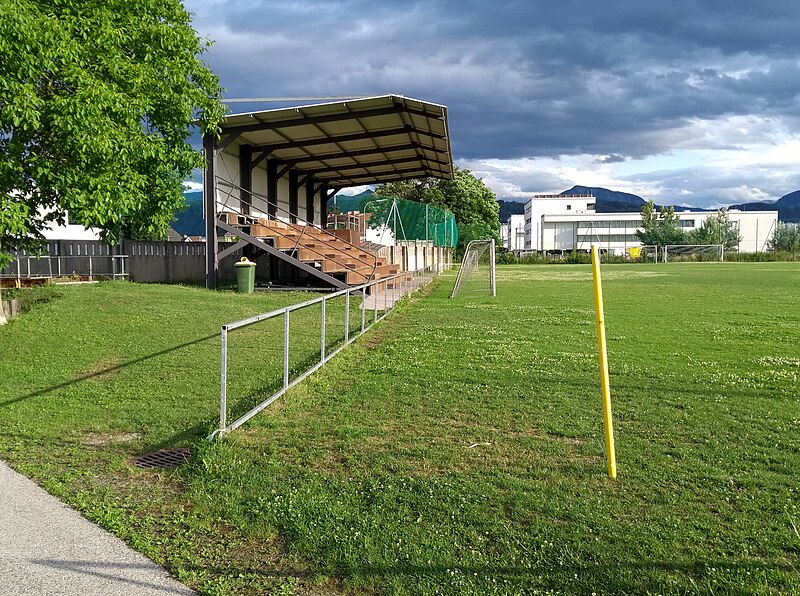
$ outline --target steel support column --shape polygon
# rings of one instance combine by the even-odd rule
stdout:
[[[278,189],[278,178],[277,174],[278,168],[278,161],[273,158],[267,158],[267,189],[268,205],[267,212],[270,217],[277,217]]]
[[[315,184],[313,177],[309,177],[305,184],[306,208],[306,215],[305,220],[307,224],[313,224],[315,220],[315,202],[314,198]]]
[[[216,174],[216,151],[213,137],[205,135],[203,141],[206,169],[204,175],[204,207],[206,231],[206,288],[211,289],[217,289],[218,270],[217,251]]]
[[[328,191],[327,186],[324,182],[319,188],[320,215],[319,224],[321,228],[326,229],[327,227],[327,209]]]
[[[251,166],[253,150],[251,145],[244,144],[239,147],[239,163],[240,189],[240,210],[242,214],[246,215],[250,214],[250,207],[253,201],[252,196],[252,171]]]
[[[298,170],[291,170],[289,173],[289,218],[291,223],[297,223],[298,203]]]

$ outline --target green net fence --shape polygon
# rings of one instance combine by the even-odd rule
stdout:
[[[357,211],[361,213],[369,213],[368,226],[373,229],[381,229],[385,226],[392,231],[396,240],[401,241],[425,240],[430,241],[436,246],[452,248],[456,246],[458,238],[458,228],[453,213],[426,203],[421,203],[399,198],[377,198],[372,195],[344,196],[338,195],[328,202],[328,212],[338,212],[345,213]]]

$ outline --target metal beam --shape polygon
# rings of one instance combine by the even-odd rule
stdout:
[[[378,177],[371,177],[367,178],[370,182],[359,181],[355,177],[345,182],[341,181],[336,182],[340,185],[336,187],[337,190],[349,187],[350,186],[359,186],[366,183],[374,183],[378,184],[383,183],[400,181],[415,180],[428,177],[428,174],[424,172],[417,173],[419,174],[403,175],[389,176],[389,175]]]
[[[283,168],[276,173],[276,179],[278,179],[282,178],[285,174],[291,170],[291,166],[286,164]]]
[[[262,151],[251,160],[251,169],[255,169],[259,164],[269,156],[269,151]]]
[[[217,255],[217,260],[220,261],[231,254],[237,251],[242,249],[249,244],[249,243],[244,240],[240,240],[232,246],[228,247],[221,251]]]
[[[321,176],[318,179],[333,183],[342,183],[357,180],[365,180],[378,179],[392,175],[405,175],[414,172],[421,172],[423,176],[431,176],[436,173],[443,174],[449,173],[441,170],[436,170],[422,166],[416,166],[408,168],[399,168],[393,171],[389,171],[377,173],[352,175],[353,176],[344,175],[327,177]]]
[[[290,223],[297,223],[298,205],[298,190],[299,192],[298,183],[298,170],[291,170],[289,173],[289,217]]]
[[[267,210],[269,216],[276,217],[277,213],[278,193],[278,178],[277,174],[278,164],[277,160],[270,158],[267,161],[267,197],[268,201]]]
[[[433,133],[422,132],[409,125],[383,130],[333,136],[322,138],[315,138],[297,141],[292,141],[267,145],[253,146],[257,150],[268,150],[273,152],[285,149],[300,148],[344,142],[373,139],[377,138],[415,133],[425,136],[445,140],[447,136]]]
[[[334,166],[325,168],[316,168],[304,171],[315,175],[327,173],[338,172],[355,169],[365,169],[376,166],[388,166],[409,163],[413,163],[426,162],[449,167],[450,163],[433,159],[429,159],[418,156],[413,157],[373,161],[361,164],[350,164],[338,166]]]
[[[222,221],[217,221],[216,225],[245,241],[282,260],[318,278],[335,287],[343,289],[349,287],[347,284],[299,260],[294,258],[256,238]]]
[[[204,153],[206,164],[206,169],[204,173],[204,198],[206,233],[206,288],[213,290],[217,288],[218,264],[217,256],[216,197],[216,166],[217,154],[215,148],[214,138],[206,134],[203,139]]]
[[[240,133],[259,131],[335,122],[403,113],[407,113],[437,120],[443,120],[443,114],[431,114],[424,110],[421,110],[396,104],[390,107],[378,108],[367,110],[346,112],[316,116],[304,116],[298,108],[299,117],[294,119],[265,122],[261,121],[245,125],[222,127],[222,133]]]
[[[305,181],[306,216],[305,221],[309,224],[313,224],[315,219],[314,217],[315,213],[315,181],[312,176],[308,176]]]
[[[251,145],[244,144],[240,146],[239,155],[239,170],[240,190],[239,194],[240,206],[240,212],[244,215],[249,215],[252,202],[252,177],[251,160],[253,151]]]
[[[218,151],[222,151],[229,145],[239,137],[240,133],[234,132],[228,136],[217,143],[215,146]]]
[[[415,142],[401,144],[350,151],[341,151],[333,153],[322,154],[305,156],[297,158],[282,159],[282,163],[293,166],[303,163],[319,161],[322,162],[332,159],[361,157],[362,156],[380,155],[397,151],[412,150],[422,150],[437,151],[434,147]]]

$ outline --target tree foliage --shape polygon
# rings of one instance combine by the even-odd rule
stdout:
[[[136,237],[163,237],[175,211],[183,204],[182,183],[193,168],[202,166],[202,156],[188,144],[191,122],[196,119],[202,132],[216,134],[224,111],[218,79],[198,57],[208,46],[191,27],[189,15],[178,0],[4,0],[0,18],[0,251],[35,247],[41,242],[41,229],[50,222],[64,223],[67,210],[71,219],[102,230],[105,240],[116,242],[124,232]]]
[[[396,197],[426,203],[449,210],[454,214],[458,227],[459,238],[458,245],[463,246],[468,239],[493,237],[499,243],[499,206],[494,192],[489,188],[469,170],[455,167],[453,180],[445,180],[432,178],[383,184],[375,190],[375,197]]]
[[[800,224],[783,223],[779,222],[772,237],[769,242],[769,249],[773,251],[781,251],[790,252],[794,254],[800,252]]]
[[[662,207],[658,212],[652,199],[644,205],[641,212],[642,222],[641,230],[636,230],[636,235],[644,245],[652,245],[681,244],[686,243],[686,233],[680,228],[679,217],[675,212],[673,207]]]
[[[718,213],[711,215],[705,219],[699,228],[693,230],[687,234],[687,243],[692,244],[722,244],[726,250],[737,249],[742,239],[739,229],[734,223],[730,221],[728,210],[724,208],[718,211]]]

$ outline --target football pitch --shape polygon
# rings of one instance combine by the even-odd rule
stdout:
[[[0,455],[173,571],[203,593],[273,593],[508,594],[555,593],[800,593],[800,265],[788,263],[683,263],[602,267],[618,479],[606,474],[591,269],[584,265],[499,266],[496,299],[473,285],[455,299],[448,298],[456,274],[451,271],[410,300],[322,369],[223,441],[207,444],[202,439],[214,422],[219,361],[218,339],[204,339],[173,352],[137,360],[118,373],[68,383],[86,364],[40,370],[23,360],[55,358],[76,336],[95,362],[127,363],[120,347],[158,337],[153,348],[180,342],[182,318],[169,316],[174,301],[192,313],[196,334],[290,297],[227,297],[195,290],[119,283],[63,290],[64,295],[0,331]],[[147,448],[192,442],[197,452],[193,462],[173,472],[140,471],[125,464],[127,458]],[[126,312],[126,343],[111,342],[108,326],[90,324],[108,308]],[[139,401],[120,384],[126,374],[158,381],[158,398]],[[261,374],[257,355],[248,347],[254,377]],[[111,437],[85,448],[87,435]],[[11,380],[14,353],[23,376]],[[68,403],[82,415],[58,413]],[[45,333],[57,321],[63,333]]]

